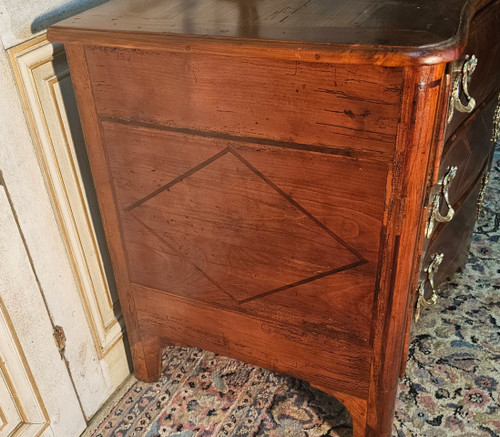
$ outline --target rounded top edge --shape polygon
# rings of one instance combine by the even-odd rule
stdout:
[[[243,14],[233,3],[205,0],[193,3],[203,5],[196,13],[189,6],[182,6],[193,2],[146,0],[142,4],[131,5],[131,0],[112,1],[63,21],[49,28],[48,39],[59,42],[178,50],[184,45],[200,50],[204,47],[209,50],[225,48],[229,52],[236,49],[240,54],[273,49],[278,55],[302,59],[309,58],[318,62],[329,62],[335,57],[352,63],[367,62],[390,66],[394,65],[433,64],[452,61],[460,56],[465,46],[470,23],[475,13],[488,4],[489,0],[444,0],[433,15],[427,7],[431,0],[393,2],[370,0],[357,0],[352,2],[353,6],[346,11],[340,1],[337,9],[338,17],[332,18],[336,13],[333,7],[325,19],[318,18],[324,10],[326,0],[308,0],[294,12],[282,17],[275,9],[281,4],[300,6],[297,0],[246,1],[250,4],[268,5]],[[416,7],[425,9],[413,24],[408,15]],[[211,5],[216,9],[208,14]],[[402,8],[406,10],[406,14],[400,15]],[[437,27],[438,22],[444,23],[441,28]],[[303,21],[297,22],[296,14]],[[216,8],[214,4],[226,6]],[[446,16],[446,5],[450,8]]]

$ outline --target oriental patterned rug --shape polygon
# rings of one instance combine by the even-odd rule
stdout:
[[[496,153],[481,219],[476,227],[468,263],[463,272],[441,287],[439,304],[423,311],[411,344],[406,374],[400,382],[393,433],[394,437],[500,437],[500,152]],[[188,437],[209,436],[253,436],[290,437],[351,436],[350,416],[339,402],[303,382],[215,354],[195,349],[167,348],[163,358],[164,369],[159,382],[147,384],[132,379],[103,409],[84,435],[93,437],[158,436]]]

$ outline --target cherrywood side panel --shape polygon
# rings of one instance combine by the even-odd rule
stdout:
[[[279,372],[295,376],[315,383],[321,386],[335,387],[338,392],[344,392],[354,397],[365,398],[368,389],[366,375],[369,371],[370,348],[354,347],[350,344],[321,333],[311,333],[306,330],[298,330],[287,325],[229,311],[175,297],[166,299],[163,293],[143,287],[133,285],[132,289],[137,299],[137,313],[140,325],[146,327],[150,336],[161,338],[168,344],[178,344],[195,346],[223,354]]]
[[[220,134],[226,139],[237,137],[252,142],[262,140],[264,144],[285,145],[292,142],[306,150],[314,146],[321,151],[324,146],[336,153],[351,155],[364,152],[379,153],[381,159],[390,160],[395,139],[400,99],[402,76],[402,70],[371,66],[354,69],[344,65],[304,63],[299,60],[289,62],[277,60],[272,61],[252,58],[240,58],[185,52],[146,51],[130,50],[124,48],[90,47],[86,49],[98,115],[136,122],[142,122],[215,135]]]
[[[103,121],[102,128],[121,220],[130,280],[135,283],[192,299],[283,322],[318,332],[329,332],[335,336],[366,344],[370,337],[371,317],[384,204],[383,199],[387,175],[387,164],[293,149],[293,143],[286,149],[211,138],[108,121]]]
[[[390,427],[392,420],[392,411],[379,411],[380,407],[376,405],[393,405],[395,390],[395,382],[397,379],[397,370],[395,376],[393,371],[399,367],[391,364],[391,360],[394,361],[394,356],[400,356],[401,342],[398,338],[398,329],[402,330],[403,322],[400,317],[386,319],[383,316],[378,323],[374,327],[375,331],[375,346],[379,345],[383,346],[381,352],[376,350],[373,356],[373,365],[371,373],[366,371],[364,379],[359,375],[350,381],[351,386],[349,390],[353,394],[352,387],[353,380],[361,385],[368,384],[367,375],[373,375],[369,385],[365,385],[372,394],[368,399],[367,411],[362,413],[358,412],[356,418],[356,423],[361,423],[359,417],[366,417],[369,424],[366,432],[373,432],[373,435],[384,435]],[[390,226],[387,236],[388,247],[392,247],[392,249],[387,251],[385,254],[387,260],[382,275],[382,280],[379,291],[378,300],[379,304],[386,299],[390,301],[385,300],[386,304],[392,305],[394,314],[401,314],[405,311],[400,310],[407,304],[408,282],[408,278],[404,276],[405,269],[407,270],[412,267],[407,265],[403,262],[403,266],[398,265],[396,275],[391,275],[389,266],[397,259],[399,253],[398,248],[398,242],[408,250],[408,254],[413,252],[415,243],[415,239],[411,240],[413,235],[411,231],[414,231],[410,225],[406,225],[406,237],[408,241],[404,240],[397,234],[398,226],[400,226],[400,211],[389,211],[389,215],[386,217],[386,221]],[[158,355],[154,353],[154,345],[159,344],[158,340],[154,340],[155,337],[165,336],[165,328],[172,329],[176,326],[178,330],[178,324],[172,324],[171,320],[167,320],[161,319],[161,314],[156,317],[146,317],[146,313],[154,309],[148,307],[141,317],[140,323],[131,316],[132,321],[129,323],[132,327],[138,323],[141,328],[135,328],[135,337],[134,341],[135,348],[134,352],[136,356],[136,372],[139,377],[145,379],[150,379],[157,374],[154,363],[157,362]],[[109,223],[109,220],[113,220],[113,225],[114,229],[107,225],[106,226],[111,235],[110,244],[112,248],[113,257],[116,257],[114,262],[120,265],[116,268],[123,282],[122,294],[125,294],[124,300],[128,302],[128,306],[149,305],[147,301],[140,299],[130,293],[130,285],[128,281],[127,273],[124,269],[126,265],[126,259],[124,254],[122,245],[116,237],[118,233],[123,232],[115,214],[109,207],[117,199],[113,189],[110,184],[109,177],[106,173],[109,169],[104,167],[103,151],[99,150],[100,155],[97,159],[97,179],[101,178],[101,186],[105,188],[101,196],[109,199],[108,206],[102,204],[103,210],[103,215],[108,216],[104,223]],[[345,377],[339,386],[337,374],[334,378],[325,374],[326,370],[313,369],[309,373],[302,370],[298,371],[292,371],[283,367],[282,370],[300,377],[310,380],[324,388],[324,389],[333,393],[344,389],[342,384],[346,383],[350,379]],[[414,181],[413,186],[410,180],[407,185],[410,187],[410,192],[400,193],[398,189],[394,190],[394,187],[399,187],[404,186],[404,182],[400,179],[401,175],[396,172],[402,168],[398,166],[409,165],[407,159],[410,159],[402,153],[400,148],[401,159],[401,163],[396,162],[393,173],[395,169],[397,178],[394,179],[393,191],[392,196],[399,195],[406,199],[410,199],[415,207],[419,197],[419,189],[421,197],[423,190],[421,182]],[[414,90],[411,86],[406,99],[407,103],[408,117],[415,117],[422,109],[426,105],[435,105],[435,92],[430,91],[427,98],[413,101],[415,95],[419,95],[424,93],[425,86],[420,90]],[[435,88],[438,89],[439,81],[435,80],[433,81],[424,74],[420,75],[415,74],[407,76],[409,83],[414,84],[419,82],[430,83],[429,89]],[[234,174],[243,173],[247,171],[250,167],[237,157],[240,153],[228,155],[228,151],[222,153],[224,149],[215,152],[222,156],[230,158],[232,163],[239,161],[245,166],[237,166]],[[421,129],[418,134],[426,133],[426,128],[430,133],[432,130],[427,126],[431,125],[435,113],[431,113],[427,119],[421,121]],[[421,138],[421,145],[430,139],[431,136],[429,132],[427,136],[413,136],[406,141],[412,142],[416,138]],[[169,338],[168,341],[188,343],[185,332],[178,338]],[[128,204],[125,208],[134,209],[129,207],[134,207],[138,209],[144,206],[150,198],[141,203],[135,199],[136,205],[132,204]],[[353,348],[351,344],[352,353],[358,354],[364,349],[359,345]],[[374,379],[374,377],[379,371],[375,370],[377,365],[382,367],[380,379]],[[286,330],[284,337],[291,335],[290,332],[298,332],[295,327],[290,331],[290,325]],[[314,330],[308,330],[308,335],[315,337],[320,334],[315,333]],[[180,301],[172,306],[172,312],[179,308]],[[366,397],[366,393],[361,390],[357,393],[361,398]],[[423,160],[426,154],[416,154],[411,156],[416,156]],[[358,369],[362,366],[361,361],[356,361],[355,367]],[[341,339],[325,336],[332,341],[342,341]],[[255,363],[264,365],[265,361],[261,358]],[[408,143],[405,143],[407,148],[405,151],[414,151],[414,148],[408,147]],[[243,154],[249,151],[241,151],[240,157],[246,160]],[[134,290],[139,288],[144,291],[145,287],[133,286]],[[342,358],[344,351],[336,360],[342,362]],[[397,302],[388,298],[391,296],[398,298]],[[433,70],[428,75],[435,79]],[[96,122],[95,113],[90,121]],[[224,168],[220,170],[215,173],[217,174],[223,173]],[[183,310],[182,315],[187,317],[186,310]],[[244,317],[235,313],[230,313],[237,317]],[[222,343],[226,348],[228,343],[222,340]],[[101,141],[99,137],[98,146],[102,147]],[[384,345],[385,339],[389,339],[389,343]],[[301,333],[299,337],[303,338],[306,333]],[[294,193],[300,195],[300,188]],[[386,312],[378,307],[381,314]],[[146,179],[147,184],[151,184],[151,180]],[[272,176],[279,179],[280,174]],[[379,197],[383,194],[385,190],[381,190]],[[154,296],[162,294],[155,291]],[[193,303],[184,308],[193,307]],[[154,214],[154,207],[149,215]],[[136,313],[137,308],[134,308],[132,312]],[[391,329],[396,331],[395,334],[391,333]],[[405,229],[405,223],[403,219],[403,229]],[[366,251],[367,256],[370,255],[370,251]],[[215,175],[208,175],[210,179]],[[281,352],[285,356],[285,349]],[[425,167],[422,163],[420,169]],[[366,209],[370,211],[373,206]],[[356,254],[357,250],[350,252]],[[388,206],[392,202],[388,200]],[[170,297],[170,300],[178,298]],[[393,308],[396,304],[399,308]],[[215,310],[211,309],[217,313],[219,309]],[[146,336],[148,339],[146,344],[145,340]],[[371,274],[376,273],[373,269]],[[88,100],[89,96],[87,93],[86,97]],[[412,167],[413,173],[416,170]],[[360,260],[365,258],[363,257],[357,259]],[[406,289],[403,288],[406,282]],[[363,165],[368,165],[364,161]],[[161,204],[156,206],[161,208]],[[399,339],[403,336],[399,334]],[[333,364],[333,358],[334,354],[331,358]],[[268,146],[263,144],[261,147]],[[265,171],[273,170],[270,168]],[[387,196],[392,195],[388,192]],[[90,146],[91,149],[96,146]],[[134,330],[131,335],[134,336]],[[243,358],[245,356],[237,355]],[[245,320],[249,317],[246,315]],[[393,230],[390,232],[391,226]],[[158,320],[162,320],[161,324]],[[221,351],[224,349],[216,349]],[[367,363],[371,362],[368,359]],[[369,212],[368,215],[373,214]],[[380,234],[380,227],[378,231]]]
[[[117,237],[122,230],[111,205],[116,201],[116,196],[110,183],[107,165],[105,161],[102,146],[96,115],[93,109],[92,93],[89,87],[83,85],[89,84],[86,70],[81,68],[85,59],[83,51],[77,46],[68,46],[70,62],[78,64],[80,68],[74,68],[77,84],[77,94],[80,102],[80,109],[85,131],[94,173],[99,195],[101,208],[114,262],[115,270],[120,286],[121,297],[125,304],[130,336],[135,362],[136,373],[140,378],[150,380],[157,375],[158,370],[154,370],[153,362],[157,362],[158,355],[154,353],[154,345],[159,344],[151,336],[148,327],[144,326],[139,329],[136,321],[133,316],[136,311],[136,302],[134,297],[130,292],[127,273],[125,269],[126,263],[122,245]]]
[[[313,153],[309,150],[296,149],[296,144],[292,142],[283,147],[276,147],[197,135],[192,132],[180,132],[166,128],[146,126],[106,119],[102,121],[104,139],[107,145],[111,173],[114,181],[119,210],[125,210],[184,175],[189,175],[192,170],[209,163],[211,159],[227,147],[234,148],[246,160],[257,167],[260,173],[288,196],[295,200],[328,228],[334,230],[350,246],[355,246],[360,255],[371,260],[377,258],[380,234],[373,229],[380,226],[384,206],[383,201],[388,168],[387,164],[368,159],[351,159],[327,153]]]

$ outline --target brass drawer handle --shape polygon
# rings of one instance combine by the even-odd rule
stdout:
[[[471,77],[475,70],[478,62],[478,60],[473,54],[471,57],[467,56],[460,73],[454,80],[452,86],[451,98],[450,100],[448,118],[448,124],[451,122],[455,109],[461,112],[469,113],[473,111],[476,105],[475,99],[470,96],[468,88]],[[467,100],[467,105],[463,104],[460,97],[461,89]]]
[[[426,274],[426,279],[420,281],[418,289],[418,298],[416,311],[415,316],[415,321],[417,321],[420,315],[420,311],[421,307],[427,307],[436,304],[438,296],[434,281],[434,277],[440,266],[442,262],[444,257],[443,252],[438,254],[434,254],[430,263],[425,270]],[[425,286],[427,281],[429,282],[432,292],[430,299],[425,299]]]
[[[432,204],[430,217],[427,226],[426,235],[428,239],[431,236],[435,226],[435,222],[448,222],[452,220],[455,214],[455,211],[450,202],[449,197],[449,191],[452,181],[455,177],[458,170],[458,166],[449,167],[441,182],[439,182],[441,189],[439,193],[435,195]],[[447,208],[447,214],[443,216],[440,211],[441,207],[441,198],[443,198]]]

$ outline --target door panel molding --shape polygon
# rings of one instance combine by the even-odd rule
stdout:
[[[81,300],[93,338],[98,357],[103,360],[109,353],[111,363],[119,362],[124,353],[123,342],[123,321],[118,301],[106,247],[102,245],[104,238],[89,169],[75,101],[63,46],[49,43],[43,35],[9,50],[9,54],[23,100],[33,137],[37,146],[39,159],[54,209],[77,282]]]
[[[48,414],[15,331],[4,304],[0,296],[0,421],[0,437],[8,436],[12,437],[20,435],[24,437],[39,436],[46,430],[50,423]]]

